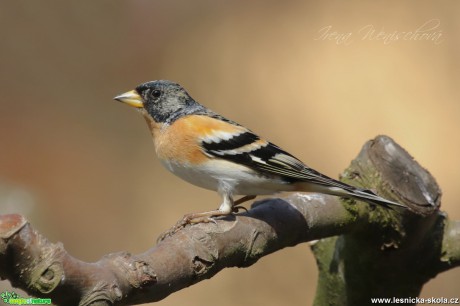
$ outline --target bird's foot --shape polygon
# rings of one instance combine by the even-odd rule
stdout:
[[[211,223],[217,224],[216,220],[213,218],[217,217],[229,215],[235,213],[239,213],[241,210],[248,211],[245,207],[241,206],[241,204],[247,201],[254,199],[257,196],[253,195],[248,196],[244,196],[238,200],[234,201],[230,211],[223,209],[214,210],[205,212],[187,214],[180,220],[171,228],[167,231],[160,235],[156,242],[164,241],[164,239],[173,235],[189,224],[204,223]]]
[[[242,210],[246,212],[248,212],[248,209],[246,207],[242,206],[233,206],[232,209],[232,213],[238,213]]]
[[[233,202],[234,207],[235,207],[237,206],[242,207],[238,205],[240,205],[245,202],[252,200],[256,198],[256,195],[246,195],[248,196],[244,196],[237,200]],[[247,209],[246,210],[247,212]]]
[[[223,212],[219,210],[214,210],[206,212],[198,213],[193,213],[185,215],[182,219],[177,222],[174,226],[162,234],[158,237],[157,242],[161,242],[166,238],[172,236],[179,231],[189,224],[204,223],[208,223],[213,222],[211,223],[218,224],[214,218],[214,217],[225,216],[230,214],[233,212],[229,213]],[[238,212],[238,207],[237,209]]]
[[[246,195],[248,196],[243,196],[243,197],[233,202],[232,213],[238,213],[242,210],[243,210],[248,213],[248,209],[241,205],[243,203],[252,200],[257,197],[254,195]]]

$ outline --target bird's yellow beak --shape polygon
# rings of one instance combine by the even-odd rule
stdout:
[[[144,107],[143,106],[143,101],[141,97],[135,90],[132,90],[117,96],[113,99],[127,104],[133,107],[140,108]]]

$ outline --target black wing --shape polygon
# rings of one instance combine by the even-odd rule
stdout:
[[[355,188],[335,180],[310,168],[298,159],[272,143],[261,139],[251,131],[247,130],[228,139],[221,139],[214,141],[203,142],[202,145],[205,153],[216,158],[220,158],[240,164],[244,165],[252,169],[273,175],[278,175],[287,182],[303,181],[330,187],[338,187],[347,190],[351,190]]]

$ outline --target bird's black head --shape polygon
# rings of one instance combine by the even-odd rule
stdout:
[[[138,86],[133,90],[118,96],[114,98],[131,106],[144,109],[156,122],[166,123],[170,123],[181,116],[193,113],[200,105],[196,102],[190,96],[179,84],[165,80],[158,80],[144,83]]]

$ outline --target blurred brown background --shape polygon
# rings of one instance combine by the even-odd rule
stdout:
[[[61,241],[72,255],[87,261],[96,261],[104,254],[123,250],[138,253],[152,246],[158,234],[171,226],[185,213],[215,208],[220,203],[217,194],[189,185],[166,172],[155,158],[150,134],[142,118],[132,109],[111,99],[147,80],[168,79],[179,82],[199,101],[214,110],[245,125],[296,155],[313,167],[335,178],[356,155],[365,141],[381,133],[393,137],[436,177],[444,192],[442,207],[453,218],[460,219],[459,199],[460,113],[460,35],[459,2],[397,1],[342,2],[276,1],[123,1],[105,0],[88,2],[40,1],[16,1],[0,3],[0,87],[0,212],[23,212],[38,230],[54,241]],[[317,273],[308,245],[304,244],[266,257],[248,269],[228,269],[209,280],[170,296],[156,305],[307,305],[313,300]],[[423,297],[458,297],[459,269],[438,276],[424,288]],[[434,40],[421,39],[386,41],[365,35],[371,28],[388,33],[415,31],[427,23],[425,30]],[[344,43],[331,40],[333,31],[350,37]],[[329,26],[332,34],[323,39],[321,30]],[[9,287],[4,280],[0,289]]]

